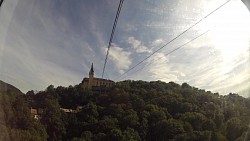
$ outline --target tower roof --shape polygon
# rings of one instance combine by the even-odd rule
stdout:
[[[93,64],[92,62],[91,68],[89,73],[92,74],[94,74]]]

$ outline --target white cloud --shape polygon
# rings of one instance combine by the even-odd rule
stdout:
[[[133,37],[129,37],[127,40],[127,41],[131,46],[132,44],[132,48],[135,49],[136,52],[139,53],[150,53],[151,51],[147,48],[149,47],[144,46],[142,42],[138,40],[137,40]]]
[[[180,70],[174,70],[172,65],[174,65],[169,62],[169,59],[165,54],[161,53],[157,53],[151,58],[146,62],[150,63],[149,69],[149,73],[151,73],[151,77],[155,80],[160,80],[168,82],[171,81],[180,82],[179,77],[182,77],[186,75],[184,73],[179,71]]]
[[[127,51],[126,51],[122,48],[114,44],[113,44],[112,48],[111,48],[109,53],[109,57],[115,65],[119,70],[119,74],[120,72],[121,74],[126,70],[128,69],[132,62],[130,57],[131,53]]]
[[[157,39],[152,42],[152,46],[158,46],[162,44],[163,43],[163,39]]]

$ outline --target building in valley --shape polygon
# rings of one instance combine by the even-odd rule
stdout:
[[[37,119],[41,119],[42,114],[44,110],[40,108],[38,108],[36,109],[31,107],[30,110],[31,115],[34,119],[39,120]]]

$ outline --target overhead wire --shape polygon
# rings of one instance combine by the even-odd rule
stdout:
[[[117,76],[116,80],[120,78],[135,68],[148,59],[156,53],[158,52],[172,42],[188,31],[195,26],[205,19],[212,14],[218,10],[222,7],[226,5],[227,3],[231,1],[232,0],[229,0],[225,2],[211,12],[202,18],[198,21],[188,28],[172,39],[168,42],[152,53],[148,56],[132,67],[126,71],[118,77]]]
[[[206,31],[201,34],[200,34],[194,38],[181,45],[169,52],[165,54],[163,55],[165,56],[160,57],[155,60],[152,61],[141,68],[135,71],[134,74],[138,72],[139,71],[140,71],[146,67],[154,63],[159,60],[160,60],[164,57],[167,56],[172,53],[180,49],[186,45],[192,42],[205,34],[212,30],[212,28],[207,30]]]
[[[0,3],[0,9],[1,7],[4,0],[1,0]]]
[[[109,52],[112,42],[116,27],[120,13],[122,6],[124,0],[120,0],[120,1],[117,11],[115,19],[112,30],[109,42],[107,51],[104,64],[102,75],[102,79],[103,78],[105,71],[106,66],[108,58]]]

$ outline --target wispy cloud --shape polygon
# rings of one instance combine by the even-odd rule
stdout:
[[[54,9],[48,9],[54,3],[46,1],[46,2],[42,4],[47,4],[45,10],[37,2],[33,2],[28,8],[25,8],[27,1],[23,3],[18,3],[14,15],[8,14],[10,15],[3,14],[12,9],[10,8],[3,12],[0,12],[0,17],[4,16],[4,19],[8,18],[13,19],[7,23],[1,20],[0,24],[1,32],[0,40],[3,41],[0,46],[5,47],[2,54],[0,54],[0,59],[2,63],[0,71],[0,79],[8,82],[20,88],[24,92],[25,92],[31,89],[36,89],[41,90],[48,86],[49,84],[66,86],[80,83],[82,78],[86,76],[89,68],[88,64],[94,61],[99,62],[99,54],[97,55],[99,48],[95,48],[90,45],[88,40],[78,32],[74,32],[76,28],[70,19],[65,15],[55,15]],[[9,0],[5,5],[7,6],[11,4]],[[47,11],[52,14],[47,15]],[[6,27],[10,26],[10,28]]]

